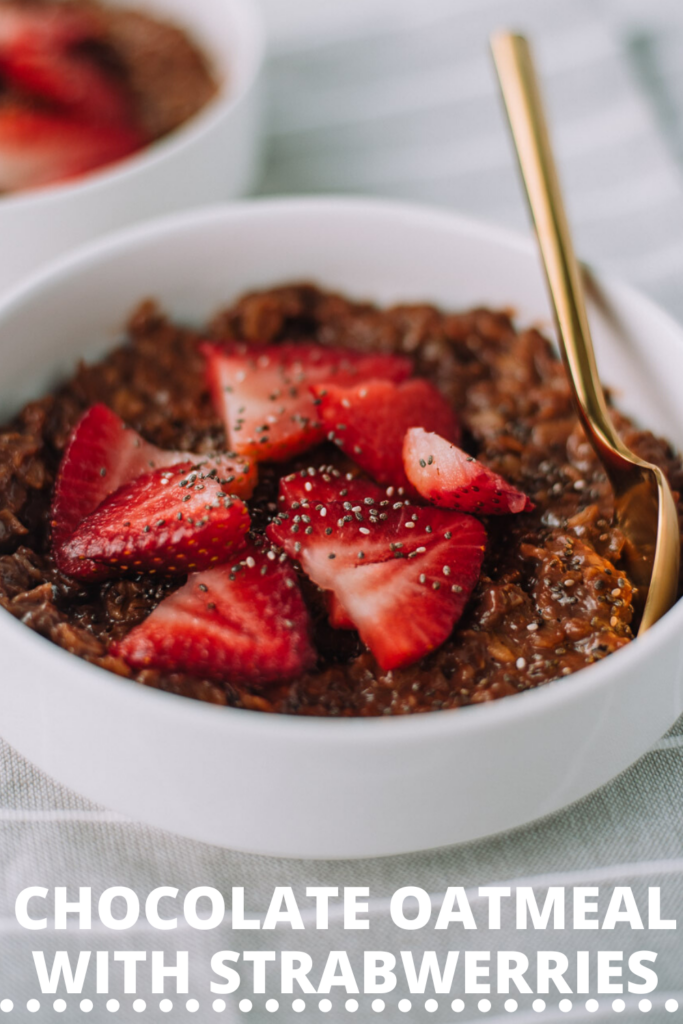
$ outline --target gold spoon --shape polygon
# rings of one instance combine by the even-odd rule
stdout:
[[[520,35],[504,32],[493,35],[491,46],[543,262],[563,354],[580,420],[606,472],[614,490],[616,521],[626,538],[623,556],[625,570],[637,589],[637,606],[642,612],[638,634],[642,634],[667,612],[676,600],[680,557],[680,537],[677,512],[669,485],[662,471],[630,451],[615,430],[598,375],[586,309],[580,269],[575,256],[553,156],[538,82],[528,41]]]

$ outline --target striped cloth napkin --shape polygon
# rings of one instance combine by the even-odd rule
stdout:
[[[680,61],[683,6],[676,0],[652,0],[645,6],[635,0],[619,19],[620,0],[604,6],[589,0],[350,0],[268,0],[272,36],[270,150],[263,191],[273,193],[358,192],[404,198],[450,207],[499,224],[528,231],[528,219],[487,49],[487,34],[499,27],[513,27],[529,33],[535,44],[578,251],[584,258],[643,287],[673,309],[683,313],[676,277],[683,268],[683,195],[680,173],[667,146],[683,144],[683,66]],[[666,105],[663,81],[650,71],[665,53],[671,88],[671,119],[675,108],[681,138],[663,139],[657,119]],[[658,86],[659,106],[653,111],[647,86]],[[680,34],[670,35],[666,17],[674,17]]]
[[[648,886],[661,886],[663,917],[683,918],[683,725],[679,725],[631,769],[589,798],[538,823],[487,840],[420,854],[362,862],[297,862],[245,855],[192,842],[133,823],[87,802],[36,771],[6,745],[0,747],[0,998],[14,1002],[7,1020],[54,1019],[53,997],[40,996],[40,1011],[29,1017],[26,1001],[39,995],[30,951],[83,950],[190,950],[193,982],[188,996],[173,996],[170,1013],[144,982],[145,1011],[138,1016],[120,983],[120,963],[111,977],[119,1011],[87,985],[94,1007],[85,1020],[252,1021],[318,1019],[318,997],[306,996],[306,1013],[295,1013],[275,982],[248,1013],[239,1009],[239,994],[225,997],[226,1009],[215,1009],[208,985],[210,955],[218,949],[300,949],[320,964],[331,950],[348,949],[357,968],[364,948],[393,951],[458,949],[519,950],[532,958],[538,949],[553,949],[575,959],[576,951],[655,949],[659,982],[647,1020],[673,1020],[666,1001],[683,1002],[680,942],[672,931],[638,933],[618,924],[614,932],[516,931],[508,908],[497,931],[399,933],[388,918],[386,897],[405,884],[424,888],[437,904],[448,885],[465,886],[481,923],[484,919],[479,885],[532,885],[540,902],[549,886],[630,886],[643,907]],[[529,230],[487,50],[487,34],[497,26],[519,27],[534,38],[579,252],[585,259],[636,283],[683,317],[683,189],[677,159],[683,157],[683,6],[679,0],[340,0],[265,0],[271,36],[269,142],[262,193],[361,192],[445,205],[497,223]],[[231,932],[229,919],[216,931],[153,931],[143,923],[127,931],[21,931],[14,919],[14,897],[26,886],[92,887],[94,896],[111,885],[127,885],[143,896],[156,885],[173,885],[183,892],[202,883],[230,893],[232,886],[245,886],[249,912],[264,913],[275,885],[292,885],[304,905],[306,885],[369,886],[371,931],[346,933],[334,906],[328,931]],[[353,1016],[334,989],[326,1021],[471,1020],[482,1016],[477,997],[455,990],[427,1012],[417,996],[410,1014],[398,1014],[399,985],[380,1014],[363,995]],[[492,996],[488,1019],[547,1020],[612,1017],[611,998],[602,997],[594,1014],[577,995],[571,1015],[558,1009],[560,995],[553,994],[542,1014],[532,1008],[532,996],[519,995],[517,1013],[506,1013],[502,996]],[[621,1020],[642,1019],[638,996],[626,995]],[[80,1020],[79,996],[66,996],[65,1020]],[[266,1008],[266,999],[278,997],[278,1013]],[[462,996],[464,1007],[454,1012],[450,999]],[[187,998],[197,999],[199,1010],[187,1010]]]

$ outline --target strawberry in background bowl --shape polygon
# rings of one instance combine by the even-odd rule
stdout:
[[[143,0],[134,6],[116,1],[63,3],[52,0],[11,0],[0,3],[0,230],[4,242],[0,256],[0,292],[51,257],[107,231],[164,212],[239,196],[250,187],[257,169],[260,132],[259,81],[263,48],[263,32],[258,13],[248,0],[199,0],[191,5],[178,0]]]

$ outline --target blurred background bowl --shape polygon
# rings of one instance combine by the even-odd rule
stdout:
[[[261,78],[264,50],[264,27],[255,0],[107,0],[106,5],[132,7],[181,26],[206,54],[221,85],[215,98],[190,120],[165,137],[119,163],[88,174],[71,182],[0,198],[0,293],[14,284],[26,274],[69,249],[115,229],[165,213],[243,196],[250,189],[258,173],[261,136]]]

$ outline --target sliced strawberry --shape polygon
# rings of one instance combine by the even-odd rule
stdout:
[[[473,517],[386,499],[376,504],[377,488],[369,485],[370,506],[358,501],[346,509],[340,482],[337,499],[329,500],[330,484],[326,481],[316,490],[317,477],[308,475],[304,482],[313,484],[307,498],[294,504],[286,500],[268,529],[268,536],[292,557],[298,559],[309,578],[324,590],[332,592],[340,606],[340,618],[352,621],[384,671],[413,663],[445,641],[461,615],[478,578],[485,549],[486,534],[483,525]]]
[[[430,433],[418,428],[407,431],[403,450],[404,464],[408,478],[421,496],[436,506],[478,514],[502,514],[532,511],[535,506],[525,494],[510,484],[502,477],[436,433]]]
[[[385,492],[367,479],[355,477],[351,479],[333,467],[313,471],[305,470],[280,478],[279,501],[280,510],[289,515],[292,527],[300,523],[298,530],[308,528],[312,518],[318,517],[325,521],[320,525],[332,531],[334,520],[345,515],[356,517],[360,513],[373,511],[373,516],[386,515],[386,508],[392,503]],[[338,629],[355,630],[356,626],[333,592],[328,591],[325,596],[330,625]]]
[[[102,23],[92,12],[60,4],[53,4],[34,7],[3,2],[0,6],[0,71],[12,86],[59,107],[79,119],[101,124],[133,125],[133,108],[122,82],[99,66],[86,51],[83,44],[102,41],[103,35]]]
[[[318,402],[318,413],[331,440],[379,483],[403,487],[413,493],[404,469],[402,452],[405,433],[410,427],[420,426],[437,432],[454,441],[460,440],[460,428],[457,418],[450,405],[434,385],[423,379],[415,379],[399,384],[384,380],[369,380],[346,387],[333,384],[313,385],[311,389]]]
[[[126,483],[102,502],[94,512],[85,517],[61,549],[61,559],[70,575],[87,580],[100,579],[130,573],[182,573],[202,570],[222,564],[244,545],[244,539],[250,525],[249,511],[239,498],[229,496],[214,477],[193,470],[191,462],[169,468],[155,470]]]
[[[344,384],[373,377],[400,381],[410,376],[412,367],[409,358],[392,355],[364,355],[350,350],[328,349],[318,345],[289,343],[276,346],[246,345],[221,346],[210,344],[205,345],[208,381],[215,407],[223,419],[231,447],[236,451],[258,460],[286,460],[321,442],[325,433],[309,389],[311,384],[329,381]]]
[[[250,497],[256,482],[256,466],[247,460],[221,455],[212,458],[179,451],[165,451],[147,442],[105,405],[97,404],[87,411],[76,426],[61,461],[54,491],[51,513],[52,544],[57,564],[63,572],[69,573],[73,566],[62,558],[62,546],[85,517],[96,510],[102,501],[123,485],[152,470],[190,463],[193,469],[215,477],[225,493],[245,498]]]
[[[355,624],[343,607],[334,593],[328,591],[326,598],[329,622],[332,627],[337,629],[356,630]]]
[[[190,575],[186,585],[159,604],[147,619],[111,650],[137,669],[151,668],[190,674],[226,682],[261,685],[295,677],[313,666],[316,659],[310,640],[310,622],[292,566],[274,560],[272,552],[263,552],[251,545],[240,556],[240,562]]]
[[[67,116],[47,113],[8,104],[0,107],[0,192],[11,192],[62,182],[121,159],[139,149],[144,143],[136,129],[117,125],[99,125],[76,120]]]
[[[56,50],[81,43],[100,36],[102,32],[99,21],[87,10],[55,4],[36,6],[31,6],[25,3],[13,3],[5,0],[0,7],[0,59],[4,59],[5,54],[23,43],[28,43],[40,40],[42,45]]]
[[[320,513],[324,518],[327,514],[327,504],[339,502],[348,510],[356,506],[379,507],[380,503],[391,504],[386,491],[367,479],[359,477],[349,477],[333,467],[323,467],[312,471],[307,469],[282,477],[279,486],[279,500],[284,509],[290,508],[296,511],[298,503],[310,504],[312,495],[315,495],[314,510],[320,505]]]

